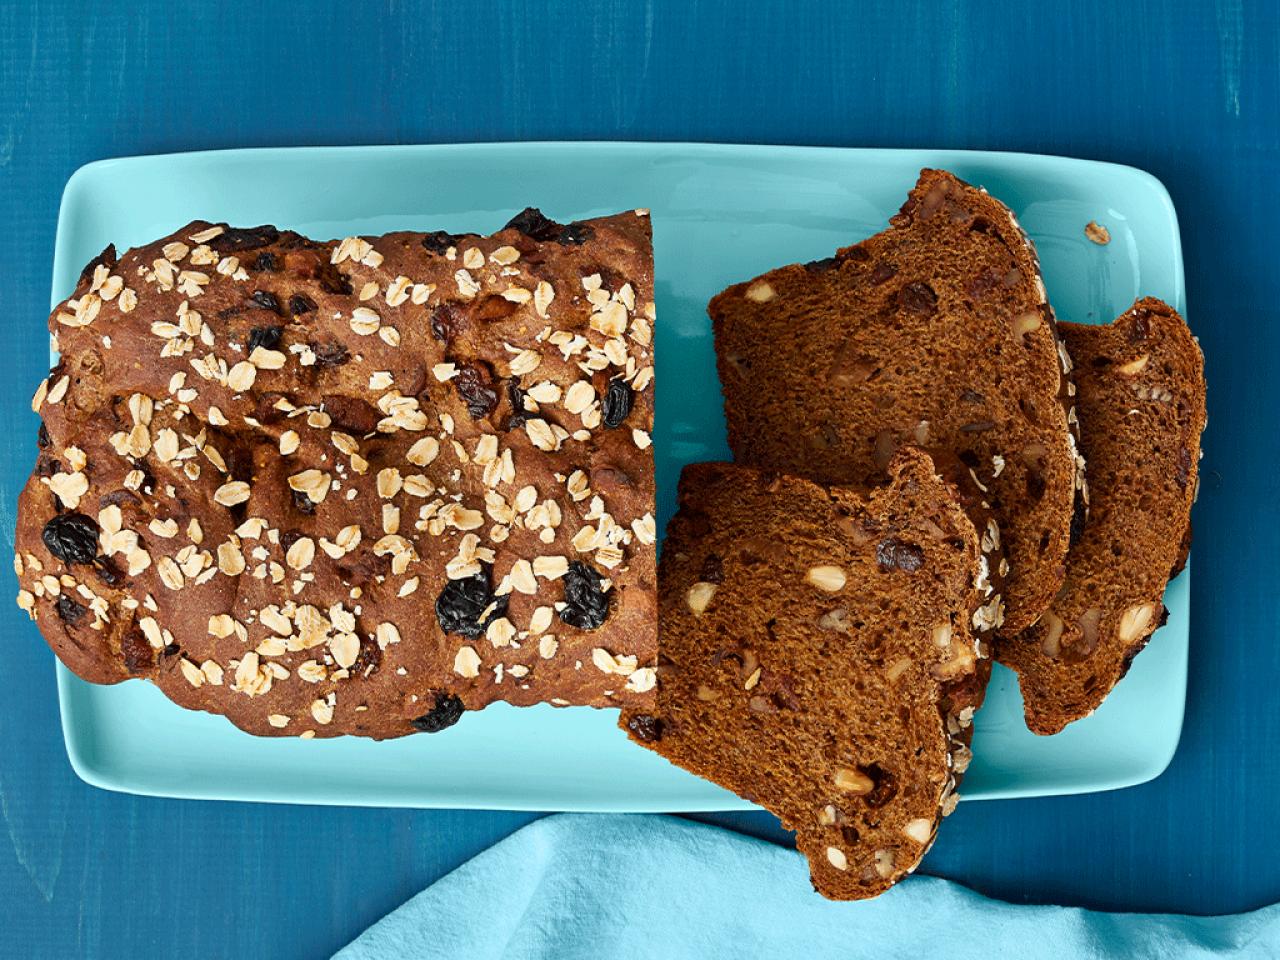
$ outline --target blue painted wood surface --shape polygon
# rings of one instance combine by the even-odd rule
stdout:
[[[0,271],[0,527],[11,540],[17,490],[34,454],[35,421],[26,402],[46,363],[45,320],[57,202],[66,177],[83,162],[116,155],[236,146],[578,138],[674,139],[882,146],[943,146],[1052,152],[1129,163],[1152,171],[1169,187],[1183,223],[1190,319],[1207,353],[1211,419],[1196,527],[1191,679],[1185,732],[1172,768],[1156,782],[1110,795],[961,805],[925,868],[1011,901],[1055,901],[1121,910],[1233,912],[1280,900],[1280,768],[1279,649],[1276,608],[1280,439],[1272,396],[1280,376],[1276,262],[1280,216],[1280,9],[1264,1],[1169,4],[1097,0],[1031,5],[1003,0],[939,3],[566,2],[185,4],[2,0],[0,7]],[[166,801],[100,793],[75,780],[62,751],[50,653],[14,606],[0,609],[0,817],[0,954],[25,957],[323,957],[422,887],[530,818],[507,813],[378,811]],[[786,836],[763,814],[703,818],[785,842]]]

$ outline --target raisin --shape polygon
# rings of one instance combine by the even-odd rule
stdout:
[[[445,303],[435,308],[432,314],[430,324],[432,334],[435,339],[448,344],[462,321],[461,313],[458,307],[451,303]]]
[[[112,587],[118,586],[125,580],[123,575],[113,561],[105,557],[98,557],[94,562],[93,570],[100,581],[106,585]]]
[[[41,420],[37,434],[37,444],[39,449],[47,449],[51,442],[45,423]]]
[[[251,328],[247,344],[247,351],[251,354],[256,348],[261,347],[267,350],[274,350],[279,346],[283,330],[282,326],[268,326],[266,327],[255,327]]]
[[[309,515],[314,514],[315,508],[315,504],[304,491],[291,490],[293,503],[296,509],[302,513]]]
[[[427,251],[438,254],[444,254],[452,246],[456,246],[457,236],[444,231],[434,231],[423,236],[421,244]]]
[[[550,241],[556,239],[561,229],[561,225],[545,216],[537,208],[527,207],[508,222],[503,229],[516,229],[532,239],[539,241]]]
[[[140,674],[148,672],[153,668],[155,652],[139,627],[135,626],[123,635],[121,642],[121,653],[125,668],[131,674]]]
[[[887,537],[878,544],[876,550],[877,563],[881,570],[886,572],[896,569],[906,572],[914,572],[923,565],[923,550],[917,545],[904,542],[893,537]]]
[[[308,344],[316,357],[315,365],[319,368],[340,367],[349,361],[349,353],[345,345],[337,342],[327,341]]]
[[[279,272],[281,266],[279,258],[273,253],[265,250],[256,257],[253,264],[253,268],[258,271],[269,272]]]
[[[995,422],[990,420],[983,420],[964,424],[959,427],[960,432],[967,433],[976,433],[988,431],[995,428]]]
[[[848,846],[852,847],[858,844],[860,839],[860,835],[857,829],[851,825],[845,825],[840,828],[840,833],[843,840]]]
[[[221,320],[229,320],[239,316],[245,312],[243,306],[232,306],[218,310],[217,317]]]
[[[315,311],[317,307],[316,303],[309,297],[304,294],[298,293],[291,296],[288,301],[289,312],[295,316]]]
[[[525,395],[524,391],[520,388],[518,379],[513,378],[507,382],[508,399],[512,409],[512,413],[505,426],[506,431],[521,428],[529,417],[524,405]]]
[[[1177,460],[1175,470],[1175,479],[1180,489],[1185,490],[1189,479],[1192,466],[1192,462],[1190,453],[1187,447],[1183,446],[1178,449]]]
[[[984,395],[971,389],[966,389],[961,395],[961,400],[965,402],[977,403],[981,404],[986,402]]]
[[[542,242],[554,241],[563,245],[580,245],[591,237],[593,230],[588,226],[577,222],[564,225],[548,218],[535,207],[527,207],[508,222],[503,229],[515,229],[534,240]]]
[[[636,714],[627,719],[627,727],[637,740],[647,743],[658,742],[662,737],[664,725],[662,720],[651,715],[645,714]]]
[[[925,282],[914,282],[908,284],[899,291],[898,296],[899,306],[906,311],[922,316],[929,316],[936,312],[937,306],[937,297],[935,291]]]
[[[315,277],[325,291],[332,294],[349,295],[354,291],[349,277],[341,272],[336,266],[325,261],[315,268]]]
[[[457,723],[466,709],[461,700],[453,694],[437,693],[435,697],[435,704],[431,711],[410,721],[411,725],[420,732],[433,733],[439,732]]]
[[[1135,343],[1143,341],[1149,336],[1150,328],[1148,316],[1144,313],[1139,313],[1134,316],[1130,330],[1129,337],[1131,343]]]
[[[281,308],[278,298],[272,292],[261,290],[255,290],[250,297],[253,303],[262,308],[277,313],[281,313]]]
[[[601,626],[608,617],[610,609],[610,590],[603,590],[601,586],[603,578],[596,570],[580,561],[570,561],[568,572],[564,575],[565,605],[559,612],[560,619],[571,626],[584,630],[594,630]]]
[[[446,633],[458,634],[471,640],[483,634],[492,621],[505,616],[508,604],[508,596],[495,597],[491,585],[491,567],[485,563],[480,571],[470,577],[449,581],[441,592],[435,604],[435,611],[441,629]]]
[[[562,245],[582,245],[594,234],[592,228],[579,222],[571,222],[563,227],[560,234],[555,240]]]
[[[455,389],[467,406],[468,412],[473,420],[479,420],[488,416],[497,406],[499,397],[497,392],[493,387],[491,377],[482,366],[460,365],[453,381]]]
[[[882,261],[873,268],[870,277],[870,282],[876,286],[883,284],[896,275],[897,271],[896,266]]]
[[[829,257],[808,262],[803,265],[808,272],[819,274],[826,273],[836,269],[839,265],[840,261],[837,257]]]
[[[359,653],[355,662],[350,669],[352,675],[368,677],[377,672],[381,665],[382,657],[382,650],[377,641],[369,636],[363,636],[360,641]]]
[[[43,529],[42,538],[45,545],[54,556],[68,564],[87,564],[93,562],[98,552],[99,527],[93,519],[77,511],[56,515],[47,522]]]
[[[75,625],[80,621],[86,612],[86,608],[71,597],[66,594],[60,594],[55,604],[55,608],[58,615],[63,621],[70,625]]]
[[[634,394],[631,387],[619,377],[609,381],[603,403],[603,423],[606,428],[617,428],[624,422],[632,410],[634,399]]]
[[[708,554],[704,560],[701,568],[700,579],[706,582],[718,584],[723,582],[723,565],[721,557],[715,554]]]
[[[272,244],[279,238],[279,232],[274,226],[265,225],[252,228],[238,228],[226,227],[223,232],[208,241],[208,245],[214,250],[220,253],[239,252],[258,248]]]
[[[878,808],[883,806],[896,796],[898,789],[895,776],[874,763],[867,766],[858,766],[859,771],[872,780],[873,786],[870,792],[863,796],[864,803],[873,808]]]

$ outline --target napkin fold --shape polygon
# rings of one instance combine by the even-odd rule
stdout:
[[[1075,908],[1015,905],[988,899],[950,881],[914,875],[874,901],[831,903],[812,892],[804,859],[794,851],[716,827],[665,816],[563,815],[550,816],[528,825],[439,880],[378,923],[337,954],[335,960],[479,960],[523,958],[661,960],[732,958],[738,960],[942,958],[960,960],[1006,956],[1025,960],[1085,958],[1268,958],[1280,956],[1280,904],[1241,915],[1207,918],[1171,915],[1098,913]]]

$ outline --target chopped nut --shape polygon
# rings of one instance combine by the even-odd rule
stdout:
[[[1117,632],[1118,639],[1123,643],[1129,644],[1144,636],[1155,615],[1155,603],[1144,603],[1132,606],[1125,610],[1121,616]]]
[[[842,871],[847,871],[848,867],[848,861],[846,855],[839,849],[833,846],[829,846],[826,851],[827,861],[836,869]]]
[[[842,768],[836,771],[834,778],[835,785],[839,790],[856,795],[868,794],[873,790],[875,785],[871,778],[859,770]]]
[[[705,581],[697,581],[689,588],[686,595],[686,603],[695,616],[699,616],[704,613],[717,589],[717,584]]]
[[[933,823],[929,820],[922,818],[917,818],[908,822],[903,829],[903,832],[906,836],[920,844],[924,844],[928,842],[933,832]]]
[[[1133,375],[1138,373],[1145,369],[1149,360],[1149,356],[1145,354],[1116,368],[1117,372],[1123,375]]]
[[[837,566],[821,565],[810,568],[806,575],[806,582],[822,590],[829,592],[837,592],[843,589],[847,581],[847,577],[843,569]]]
[[[768,302],[777,296],[776,292],[772,286],[766,281],[761,280],[755,282],[748,287],[745,294],[746,298],[755,302],[760,303]]]
[[[1111,239],[1108,229],[1104,226],[1099,224],[1095,221],[1091,221],[1085,225],[1084,231],[1085,236],[1091,241],[1099,245],[1105,245],[1109,243]]]

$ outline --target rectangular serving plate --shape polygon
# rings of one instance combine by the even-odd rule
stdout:
[[[1141,295],[1155,295],[1183,311],[1184,287],[1178,227],[1167,191],[1151,175],[1128,167],[1074,159],[1008,153],[643,143],[513,143],[509,144],[238,150],[117,159],[90,164],[73,174],[62,199],[54,260],[53,302],[68,296],[83,265],[110,242],[122,249],[165,235],[195,217],[247,226],[270,222],[320,239],[404,229],[490,232],[528,204],[564,221],[644,206],[652,211],[656,253],[658,418],[655,431],[661,528],[672,510],[679,467],[691,461],[728,458],[706,303],[719,289],[777,265],[817,258],[880,230],[901,203],[921,167],[945,167],[1010,204],[1039,247],[1051,300],[1063,320],[1106,323]],[[106,789],[175,797],[386,806],[630,812],[749,810],[754,806],[627,743],[613,710],[489,707],[442,734],[380,743],[352,737],[329,740],[259,739],[240,732],[220,717],[180,709],[143,681],[104,687],[85,683],[58,665],[61,718],[70,763],[83,780]],[[1016,677],[998,665],[976,726],[975,757],[964,784],[964,797],[990,799],[1099,791],[1145,782],[1165,770],[1176,748],[1183,719],[1188,649],[1189,570],[1167,590],[1168,621],[1103,708],[1053,738],[1035,737],[1022,724]],[[1112,242],[1101,247],[1086,239],[1083,226],[1093,219],[1109,228]]]

